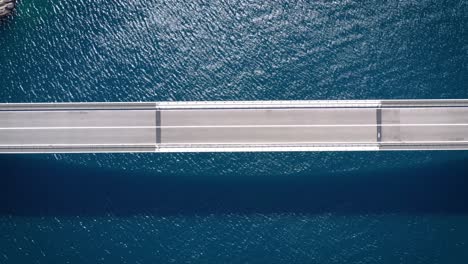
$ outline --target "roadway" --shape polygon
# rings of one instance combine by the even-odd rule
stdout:
[[[457,150],[468,149],[468,100],[357,100],[353,101],[266,101],[244,102],[168,102],[146,103],[102,103],[0,104],[0,153],[46,153],[91,152],[199,152],[222,151],[288,151],[395,150]]]

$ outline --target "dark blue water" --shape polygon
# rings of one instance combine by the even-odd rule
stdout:
[[[15,155],[0,155],[0,263],[344,263],[463,263],[468,261],[468,152],[464,151],[443,152],[384,152],[263,153]],[[461,1],[246,1],[79,0],[75,1],[43,0],[23,1],[18,6],[16,16],[0,23],[0,102],[140,101],[322,99],[468,98],[468,2]]]

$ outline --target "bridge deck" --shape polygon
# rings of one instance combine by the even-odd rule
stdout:
[[[203,102],[119,103],[20,104],[0,104],[0,153],[87,152],[186,152],[209,151],[312,151],[335,150],[361,150],[468,149],[468,100],[376,100],[372,101],[313,101]]]

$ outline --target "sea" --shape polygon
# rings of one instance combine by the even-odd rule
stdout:
[[[379,263],[468,263],[468,151],[395,151],[391,152],[298,152],[250,153],[88,154],[0,155],[0,263]],[[0,102],[109,102],[140,101],[408,99],[468,99],[468,0],[325,1],[285,0],[74,0],[21,0],[14,15],[0,22]]]

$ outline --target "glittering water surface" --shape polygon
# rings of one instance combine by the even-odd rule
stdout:
[[[374,152],[165,154],[0,155],[0,263],[135,263],[180,262],[295,263],[353,262],[364,263],[462,263],[468,261],[468,152]],[[0,102],[142,101],[320,99],[468,98],[468,2],[464,1],[269,1],[226,1],[86,0],[70,1],[48,0],[22,0],[18,6],[16,16],[0,23]]]

